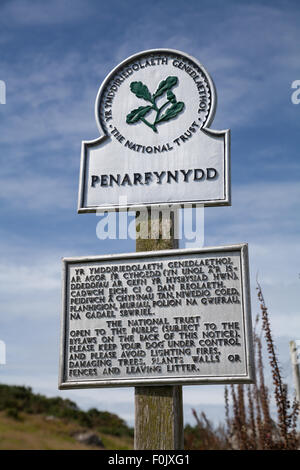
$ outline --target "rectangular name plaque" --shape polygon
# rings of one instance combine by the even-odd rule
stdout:
[[[254,372],[247,243],[229,246],[197,249],[174,250],[93,257],[63,258],[63,305],[61,331],[60,377],[59,389],[118,386],[231,383],[252,383]]]

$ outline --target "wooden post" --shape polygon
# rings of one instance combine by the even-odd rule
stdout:
[[[183,439],[183,419],[182,386],[142,386],[135,388],[135,450],[181,450],[184,448]],[[177,219],[177,213],[161,210],[161,219],[158,211],[150,218],[149,210],[143,210],[136,219],[136,230],[137,234],[136,247],[136,252],[178,248],[178,239],[174,238],[175,216]],[[166,233],[171,234],[169,239],[163,238]],[[137,238],[140,233],[141,238]]]

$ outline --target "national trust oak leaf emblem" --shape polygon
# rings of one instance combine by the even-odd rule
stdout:
[[[130,84],[131,92],[135,94],[139,98],[152,104],[145,106],[141,106],[133,110],[127,115],[126,120],[127,124],[135,124],[141,121],[157,133],[157,125],[175,118],[184,108],[184,103],[180,101],[178,102],[175,95],[171,89],[178,83],[178,78],[174,76],[168,76],[165,80],[161,81],[155,93],[152,96],[147,86],[140,81],[135,81]],[[158,107],[156,101],[160,97],[166,93],[166,101],[162,106]],[[156,113],[155,118],[153,123],[149,122],[146,117],[152,110]]]

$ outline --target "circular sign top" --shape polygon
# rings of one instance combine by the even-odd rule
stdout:
[[[216,91],[212,80],[202,65],[193,58],[179,51],[163,49],[157,49],[138,53],[128,58],[119,65],[107,76],[99,90],[96,101],[95,110],[97,123],[101,132],[108,136],[113,134],[115,138],[126,138],[128,142],[138,142],[142,145],[162,145],[169,140],[197,127],[202,128],[209,127],[213,119],[216,106]]]

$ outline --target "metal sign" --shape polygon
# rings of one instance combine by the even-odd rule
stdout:
[[[59,389],[92,387],[216,383],[251,383],[254,377],[248,260],[248,249],[246,244],[198,249],[175,250],[63,259],[63,306],[61,332],[60,376]]]
[[[210,129],[216,106],[216,91],[212,80],[202,65],[195,59],[182,52],[166,49],[156,49],[135,54],[121,63],[107,76],[99,90],[95,107],[95,114],[101,137],[89,142],[82,142],[82,148],[78,206],[78,212],[93,212],[99,209],[108,210],[129,207],[135,210],[144,205],[183,204],[203,204],[207,206],[231,205],[229,161],[230,157],[230,130],[218,131]]]

